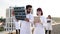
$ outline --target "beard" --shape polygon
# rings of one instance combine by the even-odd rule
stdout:
[[[27,14],[31,13],[29,12],[31,11],[27,11]]]

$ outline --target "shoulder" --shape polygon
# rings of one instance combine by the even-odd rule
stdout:
[[[41,19],[45,21],[47,21],[46,17],[42,16],[41,15]]]
[[[46,17],[42,16],[41,17],[41,18],[46,19]]]
[[[32,16],[33,16],[33,14],[29,14]]]

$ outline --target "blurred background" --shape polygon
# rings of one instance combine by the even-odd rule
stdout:
[[[39,7],[42,8],[44,16],[47,17],[48,15],[51,15],[52,16],[53,24],[52,25],[53,25],[53,31],[52,31],[52,34],[59,34],[60,33],[60,27],[59,26],[60,26],[60,0],[0,0],[0,34],[2,34],[5,33],[5,30],[4,28],[6,23],[6,19],[7,18],[6,15],[8,15],[9,14],[9,12],[7,12],[7,9],[9,9],[10,7],[25,7],[26,5],[32,5],[33,6],[33,15],[36,16],[36,9],[39,8]],[[4,32],[2,33],[2,32]],[[9,10],[8,10],[9,11]],[[8,14],[7,13],[8,13]],[[11,13],[10,13],[11,14]]]

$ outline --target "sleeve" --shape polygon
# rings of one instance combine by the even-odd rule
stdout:
[[[31,23],[32,28],[33,26],[33,24],[34,18],[32,14],[28,14],[30,15],[26,15],[26,18],[28,18],[30,23]]]
[[[33,15],[29,14],[31,15],[26,15],[26,18],[28,18],[30,23],[33,23],[34,18]]]
[[[51,18],[51,26],[53,22],[53,21]]]
[[[43,21],[43,26],[46,27],[47,27],[47,20],[44,16]]]
[[[15,16],[12,17],[13,22],[17,22]]]
[[[21,22],[23,21],[19,20],[18,23],[19,21],[20,30],[21,28]]]
[[[33,23],[34,19],[34,18],[31,14],[29,21],[29,22]]]
[[[34,17],[35,16],[31,15],[29,21],[30,22],[32,27],[34,26],[34,21],[33,23],[34,19]]]

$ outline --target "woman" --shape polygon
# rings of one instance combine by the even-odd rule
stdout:
[[[14,25],[15,23],[16,34],[20,34],[20,24],[19,20],[16,19],[14,11],[12,13],[12,18]]]
[[[45,34],[45,30],[46,24],[46,19],[43,15],[42,9],[40,8],[38,8],[37,11],[37,16],[39,16],[41,21],[40,22],[36,22],[35,25],[34,34]]]
[[[48,15],[47,19],[47,23],[46,32],[44,33],[48,34],[47,33],[49,30],[49,34],[51,34],[52,28],[52,20],[50,15]]]

